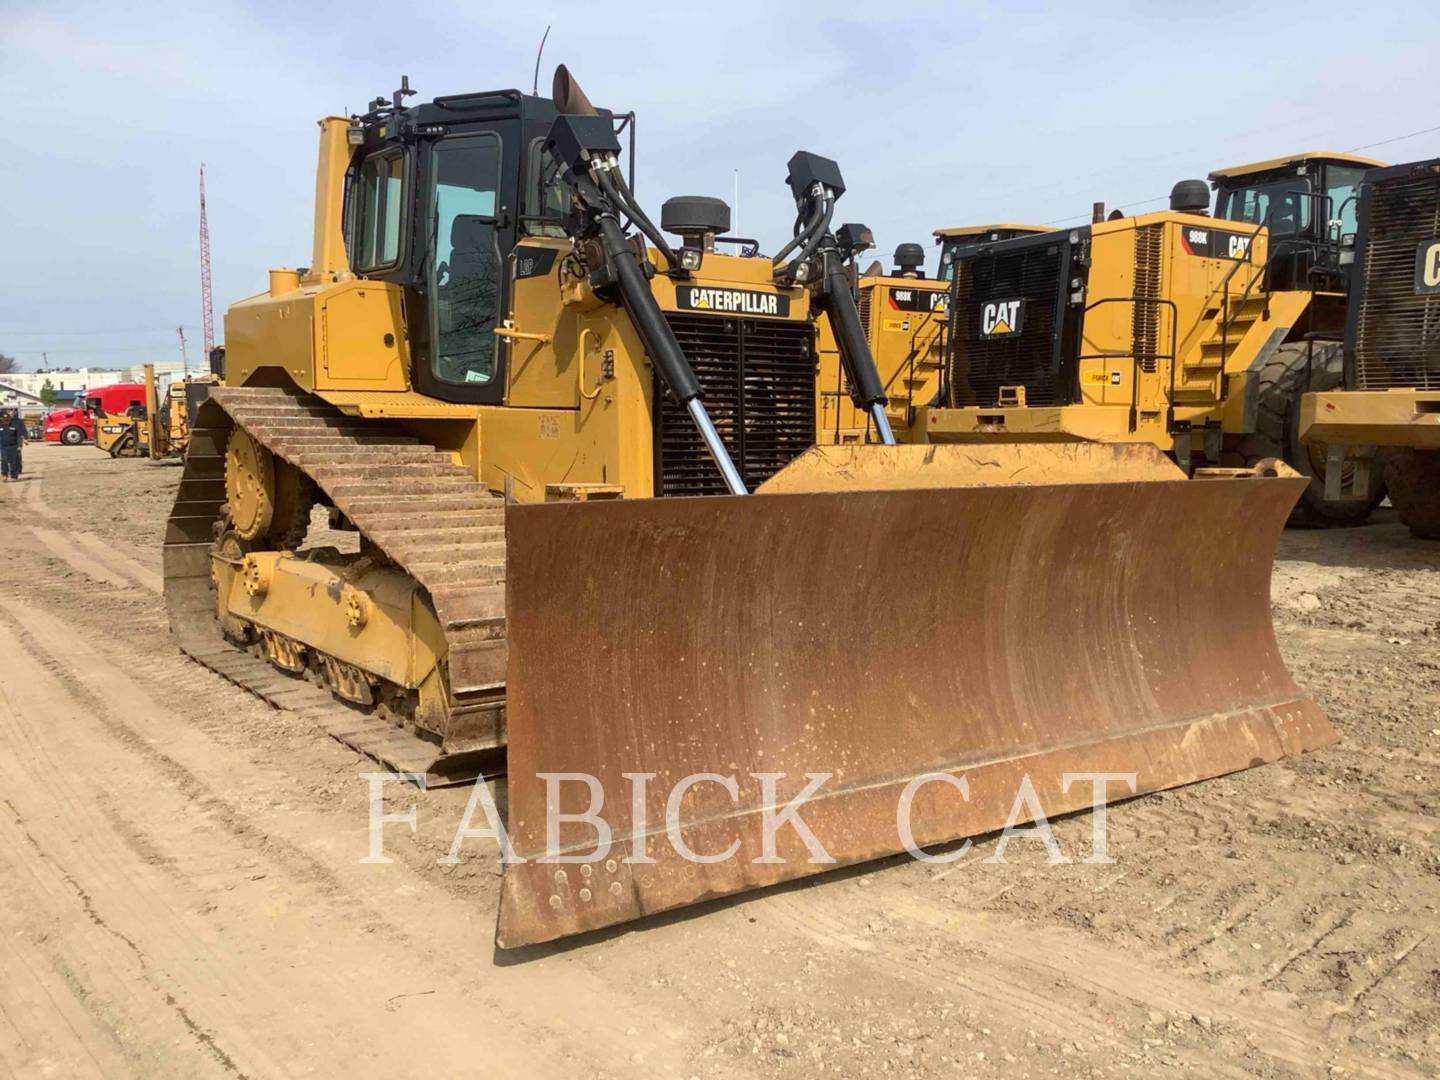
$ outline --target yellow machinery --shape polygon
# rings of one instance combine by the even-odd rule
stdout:
[[[1043,227],[1014,224],[992,224],[935,230],[935,238],[941,249],[939,278],[926,279],[923,269],[924,249],[915,243],[900,244],[895,250],[895,270],[887,275],[878,260],[857,278],[857,302],[874,360],[888,398],[886,414],[899,442],[924,441],[924,431],[914,426],[920,409],[935,403],[944,366],[942,347],[952,263],[958,249],[982,242],[992,242],[1046,231]],[[818,442],[833,444],[873,441],[870,417],[851,398],[828,321],[820,322],[820,369],[817,384]],[[871,245],[869,229],[847,224],[837,234],[842,246],[853,258]]]
[[[939,388],[942,365],[941,343],[949,288],[945,282],[925,278],[923,269],[924,251],[918,244],[900,244],[894,253],[896,268],[887,275],[878,260],[858,277],[856,292],[858,311],[887,402],[884,411],[898,441],[916,441],[912,428],[919,408],[931,404]],[[825,445],[877,441],[871,416],[852,399],[838,347],[827,320],[820,320],[819,369],[816,381],[817,441]],[[837,233],[842,249],[853,259],[872,244],[869,230],[857,225],[844,225]]]
[[[1370,170],[1360,184],[1357,219],[1345,247],[1353,259],[1350,300],[1345,333],[1345,376],[1343,389],[1309,394],[1302,400],[1300,427],[1311,448],[1327,455],[1331,498],[1364,500],[1368,476],[1383,470],[1390,501],[1415,536],[1440,540],[1440,158]]]
[[[1237,467],[1276,456],[1310,480],[1294,519],[1311,525],[1361,521],[1384,494],[1376,476],[1357,500],[1326,500],[1323,451],[1307,449],[1299,439],[1299,401],[1304,392],[1340,386],[1345,279],[1339,239],[1354,228],[1354,191],[1370,159],[1332,153],[1308,153],[1214,172],[1215,217],[1208,216],[1209,190],[1200,180],[1175,185],[1170,210],[956,249],[945,407],[930,410],[923,423],[930,442],[1083,441],[1154,444],[1188,470],[1198,465]]]
[[[553,101],[509,91],[460,95],[406,107],[407,86],[359,118],[322,120],[313,254],[306,271],[272,270],[269,289],[228,309],[226,375],[199,411],[164,549],[166,602],[179,644],[197,660],[426,785],[506,770],[509,842],[496,935],[502,947],[539,941],[901,850],[896,806],[906,805],[914,841],[925,846],[1003,826],[1026,775],[1050,813],[1091,806],[1093,787],[1064,777],[1087,769],[1135,774],[1108,786],[1112,795],[1175,786],[1312,748],[1334,739],[1329,723],[1284,671],[1269,619],[1268,578],[1274,541],[1303,481],[1272,465],[1190,481],[1152,446],[971,448],[894,445],[843,249],[829,223],[844,186],[834,162],[801,152],[789,161],[798,226],[772,261],[717,253],[730,213],[717,199],[670,199],[661,222],[684,242],[672,247],[639,207],[619,161],[629,118],[594,109],[560,68]],[[828,323],[854,396],[881,445],[814,447],[818,319]],[[774,828],[778,808],[808,792],[802,816],[820,853],[795,828]],[[304,546],[318,507],[351,542]],[[602,845],[590,809],[607,822],[611,844]],[[1204,558],[1179,557],[1175,536]]]
[[[145,364],[144,369],[146,406],[133,407],[124,414],[98,413],[95,418],[97,447],[113,457],[147,457],[154,461],[184,454],[188,444],[191,416],[210,386],[219,381],[213,376],[171,381],[161,393],[157,386],[153,364]],[[151,418],[157,416],[160,423],[153,423]],[[157,407],[163,396],[163,407]]]
[[[999,223],[942,228],[934,231],[935,242],[941,249],[939,259],[940,270],[938,276],[947,281],[953,278],[955,259],[961,248],[968,248],[978,244],[991,244],[1021,236],[1034,235],[1054,230],[1045,226],[1010,223]]]

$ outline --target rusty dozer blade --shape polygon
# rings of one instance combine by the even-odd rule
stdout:
[[[924,847],[1003,828],[1026,775],[1048,815],[1092,806],[1092,782],[1064,782],[1065,773],[1133,773],[1137,794],[1189,783],[1320,747],[1336,738],[1330,723],[1286,672],[1270,622],[1269,583],[1275,542],[1305,482],[1291,473],[1188,480],[1153,448],[1079,445],[840,447],[811,450],[756,495],[513,507],[508,516],[509,835],[519,859],[506,866],[496,939],[503,948],[539,942],[901,851],[902,793],[922,776],[908,813],[914,844]],[[595,809],[613,833],[610,849],[593,862],[546,862],[547,853],[587,859],[596,847],[596,825],[563,817]],[[825,777],[797,812],[823,850],[817,857],[783,811],[819,775]],[[547,773],[593,776],[604,806],[587,780],[553,778],[555,834],[547,837]],[[969,795],[932,777],[939,772],[967,779]],[[1110,798],[1130,795],[1128,782],[1110,781]]]

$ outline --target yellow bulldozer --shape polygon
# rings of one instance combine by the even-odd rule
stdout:
[[[1360,183],[1352,231],[1341,240],[1352,264],[1350,302],[1345,330],[1343,388],[1305,395],[1300,410],[1300,432],[1314,453],[1326,456],[1331,499],[1365,501],[1373,474],[1383,475],[1391,503],[1414,536],[1440,540],[1440,158],[1370,170]]]
[[[1325,453],[1300,441],[1299,406],[1304,393],[1340,387],[1346,298],[1340,238],[1354,231],[1356,188],[1364,171],[1378,162],[1346,154],[1315,151],[1212,172],[1215,206],[1210,214],[1210,188],[1203,180],[1177,183],[1168,210],[964,247],[955,253],[944,399],[922,419],[929,442],[1060,442],[1152,443],[1189,471],[1198,466],[1239,467],[1269,458],[1281,458],[1310,481],[1291,518],[1297,524],[1323,525],[1361,522],[1384,495],[1377,470],[1356,499],[1326,499]],[[1343,465],[1353,487],[1354,463]]]
[[[426,786],[505,771],[508,837],[496,939],[502,947],[538,942],[1004,825],[1024,779],[1052,814],[1090,806],[1095,792],[1072,773],[1130,773],[1098,783],[1112,795],[1156,791],[1311,749],[1335,738],[1329,723],[1283,668],[1270,621],[1267,586],[1274,542],[1303,481],[1274,464],[1189,480],[1151,446],[972,448],[894,445],[847,258],[830,221],[845,185],[835,162],[803,151],[789,160],[796,232],[772,259],[721,253],[729,210],[713,198],[672,198],[661,214],[672,245],[640,207],[622,164],[631,116],[595,108],[561,67],[551,100],[510,90],[448,96],[407,106],[408,83],[358,116],[321,121],[313,253],[306,269],[271,271],[268,289],[227,310],[225,378],[199,409],[164,547],[166,605],[178,643],[197,660]],[[835,343],[856,408],[867,413],[874,443],[815,447],[819,326]]]

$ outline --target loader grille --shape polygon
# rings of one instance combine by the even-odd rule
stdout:
[[[1417,254],[1440,241],[1440,160],[1406,170],[1394,169],[1395,176],[1383,176],[1369,184],[1361,205],[1358,296],[1352,298],[1354,374],[1356,388],[1374,390],[1394,388],[1440,389],[1440,294],[1423,290]]]
[[[705,406],[750,491],[777,472],[815,442],[815,337],[812,323],[671,313],[668,320],[703,389]],[[655,490],[661,496],[726,494],[723,480],[684,408],[656,381]]]
[[[950,369],[951,405],[999,406],[1001,387],[1023,386],[1028,406],[1062,405],[1072,400],[1073,363],[1062,363],[1064,326],[1060,325],[1062,290],[1066,287],[1070,266],[1068,243],[1047,238],[1039,243],[1027,240],[1012,241],[967,257],[957,257],[950,329]],[[989,337],[985,331],[987,305],[1019,299],[1023,302],[1019,333]]]

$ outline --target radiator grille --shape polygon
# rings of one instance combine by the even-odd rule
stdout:
[[[998,406],[1000,387],[1024,386],[1028,405],[1062,405],[1070,397],[1057,363],[1057,306],[1066,262],[1064,244],[1052,243],[957,258],[955,301],[950,315],[951,349],[949,378],[951,405]],[[986,338],[981,335],[982,310],[987,302],[1023,298],[1022,332],[1011,337]]]
[[[667,318],[704,391],[706,408],[750,491],[777,472],[815,442],[815,387],[816,367],[813,324],[806,322],[786,322],[670,313]],[[723,480],[684,408],[656,381],[656,493],[665,496],[726,494]]]
[[[1153,302],[1161,297],[1161,246],[1163,225],[1155,224],[1136,228],[1134,236],[1134,294],[1137,300],[1132,305],[1132,353],[1145,373],[1156,372],[1159,337],[1160,306]]]
[[[1422,243],[1440,242],[1440,173],[1432,169],[1418,175],[1402,175],[1375,181],[1368,194],[1368,218],[1363,224],[1363,276],[1356,299],[1354,350],[1356,384],[1359,389],[1415,388],[1425,390],[1440,389],[1440,295],[1416,293],[1416,255]]]

